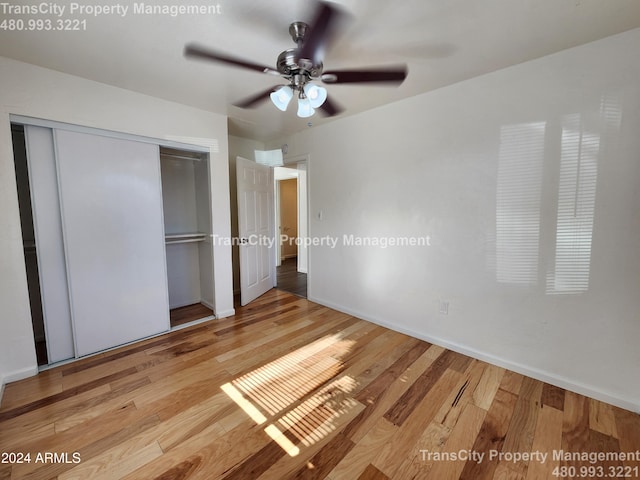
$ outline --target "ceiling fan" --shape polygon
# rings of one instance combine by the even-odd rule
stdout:
[[[285,111],[294,96],[298,97],[298,108],[297,115],[304,118],[313,115],[317,107],[327,116],[335,116],[343,110],[338,104],[328,98],[326,89],[312,82],[318,80],[326,84],[357,83],[382,83],[399,85],[407,77],[407,65],[401,65],[392,67],[357,70],[335,70],[324,72],[323,67],[324,54],[346,14],[334,4],[320,1],[317,5],[313,21],[309,24],[299,21],[291,23],[289,33],[297,46],[283,51],[278,57],[275,68],[262,65],[194,44],[187,44],[184,51],[185,56],[204,59],[276,76],[281,76],[287,80],[287,84],[274,86],[236,103],[239,108],[253,108],[269,97],[278,109]]]

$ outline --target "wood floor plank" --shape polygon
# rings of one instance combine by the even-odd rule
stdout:
[[[222,437],[227,431],[217,423],[233,403],[221,393],[216,397],[212,397],[190,409],[182,412],[162,423],[156,415],[154,421],[144,428],[132,429],[128,432],[121,433],[123,440],[110,448],[106,445],[93,445],[93,450],[104,452],[97,455],[92,455],[89,461],[72,469],[69,473],[77,474],[77,478],[93,478],[98,475],[108,479],[109,470],[108,465],[118,464],[118,479],[149,463],[183,441],[190,439],[199,435],[203,435],[209,440]],[[86,448],[82,453],[88,455],[90,449]]]
[[[564,390],[558,387],[545,383],[543,387],[542,395],[541,399],[542,405],[548,406],[556,409],[562,411],[564,408]]]
[[[364,437],[377,421],[379,417],[383,416],[415,382],[423,373],[438,357],[444,350],[440,347],[420,344],[408,350],[405,354],[373,381],[363,390],[354,397],[366,406],[358,421],[348,427],[350,436],[355,443]]]
[[[526,480],[545,480],[554,478],[553,472],[555,468],[559,466],[559,462],[555,461],[553,457],[555,452],[561,450],[562,426],[563,412],[555,408],[544,405],[538,415],[534,439],[531,450],[534,452],[541,452],[547,454],[546,460],[535,459],[529,462],[527,471]]]
[[[503,376],[505,372],[503,368],[487,364],[483,374],[476,388],[473,392],[473,401],[475,405],[488,411],[493,401],[494,397],[498,390]]]
[[[117,358],[110,362],[104,363],[100,363],[93,367],[84,369],[80,371],[67,374],[62,376],[61,382],[64,391],[81,386],[92,381],[97,378],[105,377],[117,371],[127,370],[144,361],[146,358],[145,352],[139,352],[134,354]]]
[[[368,468],[375,468],[370,465],[381,449],[387,444],[399,428],[383,418],[379,418],[374,426],[336,466],[329,474],[329,478],[336,479],[342,479],[359,478],[366,473]]]
[[[157,346],[169,346],[174,345],[191,337],[209,334],[209,328],[207,324],[199,325],[145,340],[111,351],[104,352],[63,366],[58,367],[51,371],[61,371],[63,377],[69,375],[89,369],[94,368],[102,364],[113,362],[121,358],[131,359],[133,355],[139,352],[145,352]]]
[[[489,480],[493,478],[498,464],[498,458],[491,455],[491,452],[501,452],[516,405],[518,397],[512,393],[498,388],[483,423],[472,447],[472,451],[484,456],[482,462],[467,461],[461,474],[460,478],[468,480]]]
[[[62,373],[59,371],[44,371],[38,375],[6,385],[0,408],[0,413],[5,411],[14,409],[25,404],[60,393],[63,389],[62,386]]]
[[[601,452],[611,452],[620,453],[620,448],[619,443],[617,438],[616,438],[591,429],[589,437],[589,445],[588,452],[600,453]],[[610,459],[605,459],[602,461],[598,462],[598,466],[602,467],[606,473],[623,471],[623,462],[617,458]]]
[[[301,467],[293,474],[293,478],[304,478],[321,480],[325,478],[337,464],[341,462],[347,454],[353,450],[354,444],[349,438],[342,434],[338,434],[330,441],[309,460],[306,465]]]
[[[576,451],[574,452],[587,451],[589,440],[589,417],[589,399],[583,396],[568,391],[565,396],[565,408],[563,418],[563,425],[562,446],[565,451]]]
[[[163,422],[154,435],[163,451],[168,451],[193,437],[206,431],[211,439],[222,435],[228,430],[219,421],[232,412],[235,406],[225,394],[221,392],[169,417]]]
[[[413,384],[402,396],[385,414],[385,418],[396,425],[401,426],[411,414],[418,405],[449,367],[456,357],[455,352],[445,351],[434,362]]]
[[[74,426],[79,425],[91,419],[99,417],[108,411],[115,410],[132,401],[137,408],[141,408],[150,403],[154,403],[155,411],[160,415],[167,415],[161,409],[169,404],[174,411],[178,409],[185,403],[182,399],[186,393],[182,391],[187,389],[187,393],[194,393],[189,390],[206,371],[209,375],[207,382],[218,388],[225,377],[222,372],[214,373],[210,365],[215,365],[214,360],[210,359],[190,367],[187,363],[182,370],[172,373],[168,372],[167,376],[154,382],[150,381],[145,381],[148,377],[139,378],[137,374],[132,376],[132,385],[120,384],[109,393],[95,398],[93,408],[78,409],[70,415],[56,423],[57,431],[62,431]]]
[[[518,398],[506,435],[502,451],[510,453],[523,452],[531,452],[540,405],[543,383],[525,376],[522,380]],[[524,479],[526,475],[529,461],[525,459],[512,459],[505,457],[498,462],[494,478],[505,478]]]
[[[589,399],[580,395],[570,392],[565,392],[564,410],[562,430],[562,441],[561,445],[564,452],[584,452],[588,451],[590,439],[589,416]],[[579,469],[582,467],[588,467],[588,463],[580,459],[576,460],[562,460],[559,466]]]
[[[411,454],[416,451],[417,443],[419,439],[452,390],[460,380],[461,374],[447,368],[433,386],[429,390],[412,412],[392,439],[390,443],[386,445],[372,464],[385,474],[392,478],[403,463],[408,453]],[[402,455],[397,452],[402,451]]]
[[[368,386],[380,375],[403,355],[410,346],[416,345],[418,341],[407,336],[390,331],[387,331],[371,341],[368,348],[363,349],[355,356],[350,355],[346,358],[344,374],[353,375],[358,377],[358,381],[357,394]]]
[[[80,435],[73,429],[45,442],[41,442],[29,451],[44,452],[61,452],[71,454],[77,452],[83,462],[87,463],[112,448],[117,448],[131,437],[158,424],[160,420],[154,415],[141,418],[133,408],[128,408],[128,414],[121,414],[117,412],[96,422],[100,427],[100,433],[93,437],[88,435]],[[54,476],[62,474],[75,466],[71,463],[63,463],[39,464],[35,462],[16,466],[13,473],[20,478],[25,478],[46,480]]]
[[[12,466],[9,464],[0,464],[0,480],[11,480],[12,472]]]
[[[201,323],[42,372],[37,376],[7,385],[0,411],[0,452],[79,454],[82,462],[0,464],[0,479],[60,479],[81,478],[190,480],[327,478],[331,480],[424,478],[533,480],[560,478],[553,472],[554,462],[487,457],[490,452],[504,454],[527,451],[607,452],[615,456],[595,466],[640,468],[640,461],[616,459],[615,453],[640,451],[640,415],[579,395],[333,310],[282,291],[271,290],[247,306],[237,308],[235,316]],[[482,462],[464,459],[449,461],[423,458],[422,450],[443,454],[469,450],[486,456]],[[591,462],[563,460],[561,466],[591,466]]]
[[[500,387],[505,390],[519,395],[520,390],[524,377],[518,373],[507,370],[504,374],[501,382]]]
[[[611,407],[613,408],[616,425],[616,430],[618,434],[619,444],[621,451],[628,452],[632,452],[640,450],[640,415],[615,407]],[[637,468],[640,473],[640,461],[636,461],[632,459],[625,459],[624,463],[624,467]]]
[[[350,317],[344,313],[338,317],[328,318],[326,324],[317,320],[326,316],[328,309],[323,307],[318,309],[304,309],[300,312],[295,312],[291,314],[298,321],[290,323],[280,324],[279,319],[283,318],[279,316],[274,317],[273,321],[256,330],[249,329],[241,335],[228,336],[216,343],[220,350],[216,357],[219,362],[224,363],[239,357],[244,359],[248,352],[255,352],[256,348],[263,346],[269,350],[280,343],[293,340],[304,333],[308,333],[307,325],[315,330],[330,325],[334,325]]]
[[[105,385],[97,389],[79,394],[56,403],[47,405],[41,408],[9,419],[1,423],[0,436],[0,449],[5,452],[11,447],[16,448],[21,446],[21,441],[32,441],[55,433],[55,423],[72,415],[79,410],[87,411],[83,406],[86,402],[93,402],[95,398],[110,394],[111,390],[109,385]]]
[[[153,442],[146,445],[136,445],[127,449],[121,447],[113,448],[98,456],[94,457],[91,461],[85,462],[59,475],[57,480],[83,480],[87,479],[96,480],[110,480],[114,478],[121,478],[128,473],[144,465],[150,461],[161,456],[163,452],[157,442]]]
[[[68,414],[65,417],[55,422],[55,432],[59,433],[74,427],[99,416],[104,412],[109,411],[109,405],[111,400],[118,404],[123,403],[123,398],[143,387],[151,384],[151,381],[146,377],[142,377],[120,385],[116,388],[111,388],[107,393],[98,396],[94,396],[86,401],[78,404],[71,408],[66,409],[65,413]]]
[[[305,448],[301,448],[300,452],[297,456],[284,455],[266,471],[259,478],[263,480],[297,478],[301,471],[305,471],[309,468],[309,463],[328,443],[335,435],[343,434],[345,427],[360,414],[364,407],[360,402],[356,402],[353,408],[347,409],[344,413],[333,420],[331,427],[331,432],[328,431],[313,443]]]
[[[472,447],[474,440],[477,436],[480,430],[487,412],[469,402],[460,416],[458,421],[452,430],[443,450],[443,452],[458,452],[468,450]],[[436,462],[430,470],[427,478],[437,480],[453,480],[458,479],[464,468],[466,461],[462,459],[460,460],[443,462],[445,461]]]
[[[286,326],[275,325],[270,328],[263,331],[261,336],[251,342],[246,342],[245,344],[229,350],[222,354],[217,355],[216,358],[220,363],[228,362],[229,360],[246,355],[258,348],[273,342],[279,342],[288,335],[294,338],[298,331],[312,325],[313,321],[310,319],[305,319]]]
[[[593,399],[589,399],[589,425],[591,429],[612,437],[618,437],[617,433],[614,412],[612,406]]]
[[[272,441],[256,452],[246,461],[241,464],[234,470],[224,477],[225,480],[236,480],[253,479],[257,478],[271,467],[281,458],[286,455],[281,446],[274,441]]]
[[[107,384],[117,379],[126,377],[137,372],[132,367],[94,380],[77,387],[68,390],[64,390],[60,392],[20,406],[0,413],[0,422],[44,407],[50,405],[57,403],[66,399],[71,398],[80,393],[91,391]]]
[[[225,362],[224,366],[230,374],[235,375],[241,374],[252,369],[257,365],[270,362],[291,351],[296,349],[301,345],[317,340],[324,336],[334,334],[350,328],[358,323],[357,319],[342,314],[339,319],[319,326],[315,325],[315,329],[296,335],[291,335],[290,340],[279,342],[272,342],[270,349],[264,349],[254,350],[252,355],[246,356],[240,360],[235,358],[232,362]]]
[[[447,427],[452,428],[457,422],[460,415],[468,403],[472,401],[473,395],[487,364],[473,360],[472,362],[466,362],[467,367],[467,371],[460,371],[463,375],[459,383],[450,394],[444,404],[434,418],[434,421],[438,422]]]
[[[389,478],[374,466],[370,464],[365,470],[358,478],[358,480],[389,480]]]
[[[247,418],[242,423],[222,437],[213,435],[207,430],[201,432],[166,452],[162,455],[123,477],[128,480],[136,479],[143,480],[158,478],[176,478],[176,471],[189,470],[189,479],[208,479],[221,478],[239,464],[253,452],[259,450],[268,443],[268,439],[261,435],[262,430]]]
[[[395,473],[393,478],[427,478],[431,469],[435,465],[436,461],[434,453],[441,453],[445,447],[451,433],[451,429],[434,420],[428,425],[419,438],[414,447],[406,456]]]
[[[200,303],[195,304],[189,305],[183,307],[175,308],[170,310],[170,323],[171,327],[174,327],[182,325],[214,315],[211,309]]]

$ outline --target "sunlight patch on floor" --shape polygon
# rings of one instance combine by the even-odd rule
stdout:
[[[322,338],[262,366],[220,387],[258,426],[270,422],[264,430],[289,456],[297,456],[300,451],[292,439],[307,447],[321,440],[335,430],[335,420],[360,404],[348,395],[357,387],[357,383],[351,376],[343,376],[332,381],[344,367],[343,359],[353,346],[356,341],[344,339],[341,334],[333,334]]]

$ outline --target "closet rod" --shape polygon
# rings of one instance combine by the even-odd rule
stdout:
[[[166,157],[180,159],[189,160],[200,161],[203,159],[201,158],[200,158],[185,156],[175,154],[165,153],[161,153],[160,156],[162,157]]]

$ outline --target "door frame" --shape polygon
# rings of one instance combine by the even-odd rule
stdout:
[[[306,208],[301,208],[300,195],[300,176],[298,176],[298,219],[298,236],[301,236],[301,233],[306,233],[306,237],[310,237],[310,183],[309,179],[310,171],[310,155],[309,153],[283,158],[283,166],[289,168],[297,168],[298,164],[302,163],[306,164],[306,180],[305,184],[306,190]],[[306,268],[302,271],[298,262],[298,272],[309,274],[310,269],[309,266],[310,262],[309,249],[310,248],[302,247],[305,251],[306,255]],[[301,229],[301,225],[300,216],[302,211],[306,215],[305,228]],[[300,261],[301,253],[301,246],[298,249],[298,261]],[[309,282],[309,277],[307,277],[307,282]]]
[[[281,229],[282,224],[281,213],[281,207],[282,207],[280,190],[281,186],[280,182],[284,180],[290,180],[295,179],[296,181],[297,196],[296,201],[297,216],[296,220],[297,226],[297,230],[299,230],[300,218],[300,207],[299,188],[298,177],[284,178],[281,179],[275,178],[275,173],[276,169],[281,168],[292,169],[293,163],[292,166],[282,165],[284,166],[273,167],[274,171],[274,219],[275,217],[274,226],[274,231],[276,235],[276,244],[280,247],[279,236],[282,234]],[[282,253],[280,248],[275,248],[275,263],[276,267],[280,266],[282,262]]]

